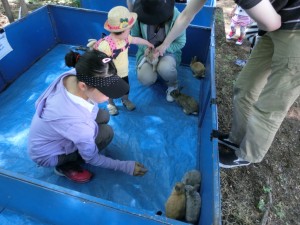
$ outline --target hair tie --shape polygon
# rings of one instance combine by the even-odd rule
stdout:
[[[102,59],[102,61],[103,63],[107,63],[111,61],[111,58],[106,58]]]
[[[76,57],[76,63],[77,63],[80,57],[80,56],[79,52],[78,55]]]

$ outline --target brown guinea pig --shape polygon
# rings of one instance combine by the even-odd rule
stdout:
[[[153,68],[154,73],[157,69],[158,59],[159,58],[154,58],[154,54],[155,50],[156,49],[152,48],[148,51],[150,52],[146,55],[146,61],[151,64],[152,64]]]
[[[185,186],[182,182],[178,182],[175,186],[165,205],[166,213],[166,217],[179,220],[185,220],[186,204]]]
[[[205,68],[204,66],[201,62],[197,61],[197,58],[198,57],[194,56],[191,61],[190,66],[191,69],[193,73],[193,76],[198,79],[203,78],[205,75]]]

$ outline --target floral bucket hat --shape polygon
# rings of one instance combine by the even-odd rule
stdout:
[[[105,29],[110,32],[121,32],[132,27],[136,21],[137,19],[137,14],[129,11],[126,7],[120,6],[119,6],[112,8],[108,13],[108,18],[104,25],[104,29]]]

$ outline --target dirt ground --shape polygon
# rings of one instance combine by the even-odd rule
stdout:
[[[222,225],[256,225],[260,224],[269,225],[300,225],[300,177],[299,173],[300,149],[300,101],[299,97],[289,111],[279,130],[271,147],[264,160],[260,163],[251,165],[247,167],[232,169],[221,169],[222,215]],[[216,77],[219,129],[224,132],[228,132],[230,128],[232,108],[232,91],[235,80],[241,68],[234,63],[236,59],[246,59],[249,55],[249,44],[247,41],[241,46],[235,45],[235,41],[226,41],[225,34],[228,33],[230,20],[228,14],[234,6],[233,0],[217,0],[216,19]],[[0,12],[0,27],[4,27],[8,22],[1,3]],[[18,3],[12,0],[10,3],[14,10],[14,14],[17,15]],[[28,4],[30,10],[38,6],[37,2],[47,3],[47,1],[31,1],[35,4]],[[70,1],[55,1],[57,3],[70,5]]]
[[[251,165],[247,167],[232,169],[221,169],[221,183],[223,224],[255,225],[257,224],[280,225],[295,225],[300,224],[300,178],[299,171],[300,149],[300,100],[299,97],[289,111],[279,130],[271,147],[264,160],[260,163]],[[229,30],[230,19],[228,15],[234,5],[233,0],[221,0],[217,1],[216,20],[216,77],[219,129],[224,132],[228,132],[230,128],[232,107],[232,91],[235,80],[241,68],[234,63],[236,59],[246,59],[249,55],[249,43],[245,43],[241,46],[235,45],[235,41],[226,41],[225,35]],[[267,217],[267,222],[262,221],[265,213]],[[270,209],[267,210],[270,200],[272,203]]]

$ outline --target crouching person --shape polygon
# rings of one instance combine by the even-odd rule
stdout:
[[[65,56],[66,65],[75,68],[59,76],[41,95],[36,102],[36,112],[33,118],[30,129],[28,146],[30,158],[40,166],[50,167],[54,167],[54,171],[59,175],[64,176],[75,182],[83,183],[87,182],[91,179],[92,175],[89,171],[79,165],[84,162],[96,166],[109,169],[119,170],[130,175],[141,176],[147,172],[146,168],[140,163],[133,161],[123,161],[111,159],[100,154],[99,151],[106,147],[111,141],[114,135],[113,129],[107,124],[109,120],[109,115],[107,111],[98,108],[98,104],[108,100],[108,98],[118,98],[127,93],[129,88],[127,83],[118,77],[116,69],[110,58],[104,53],[95,50],[89,51],[81,55],[72,51]]]

